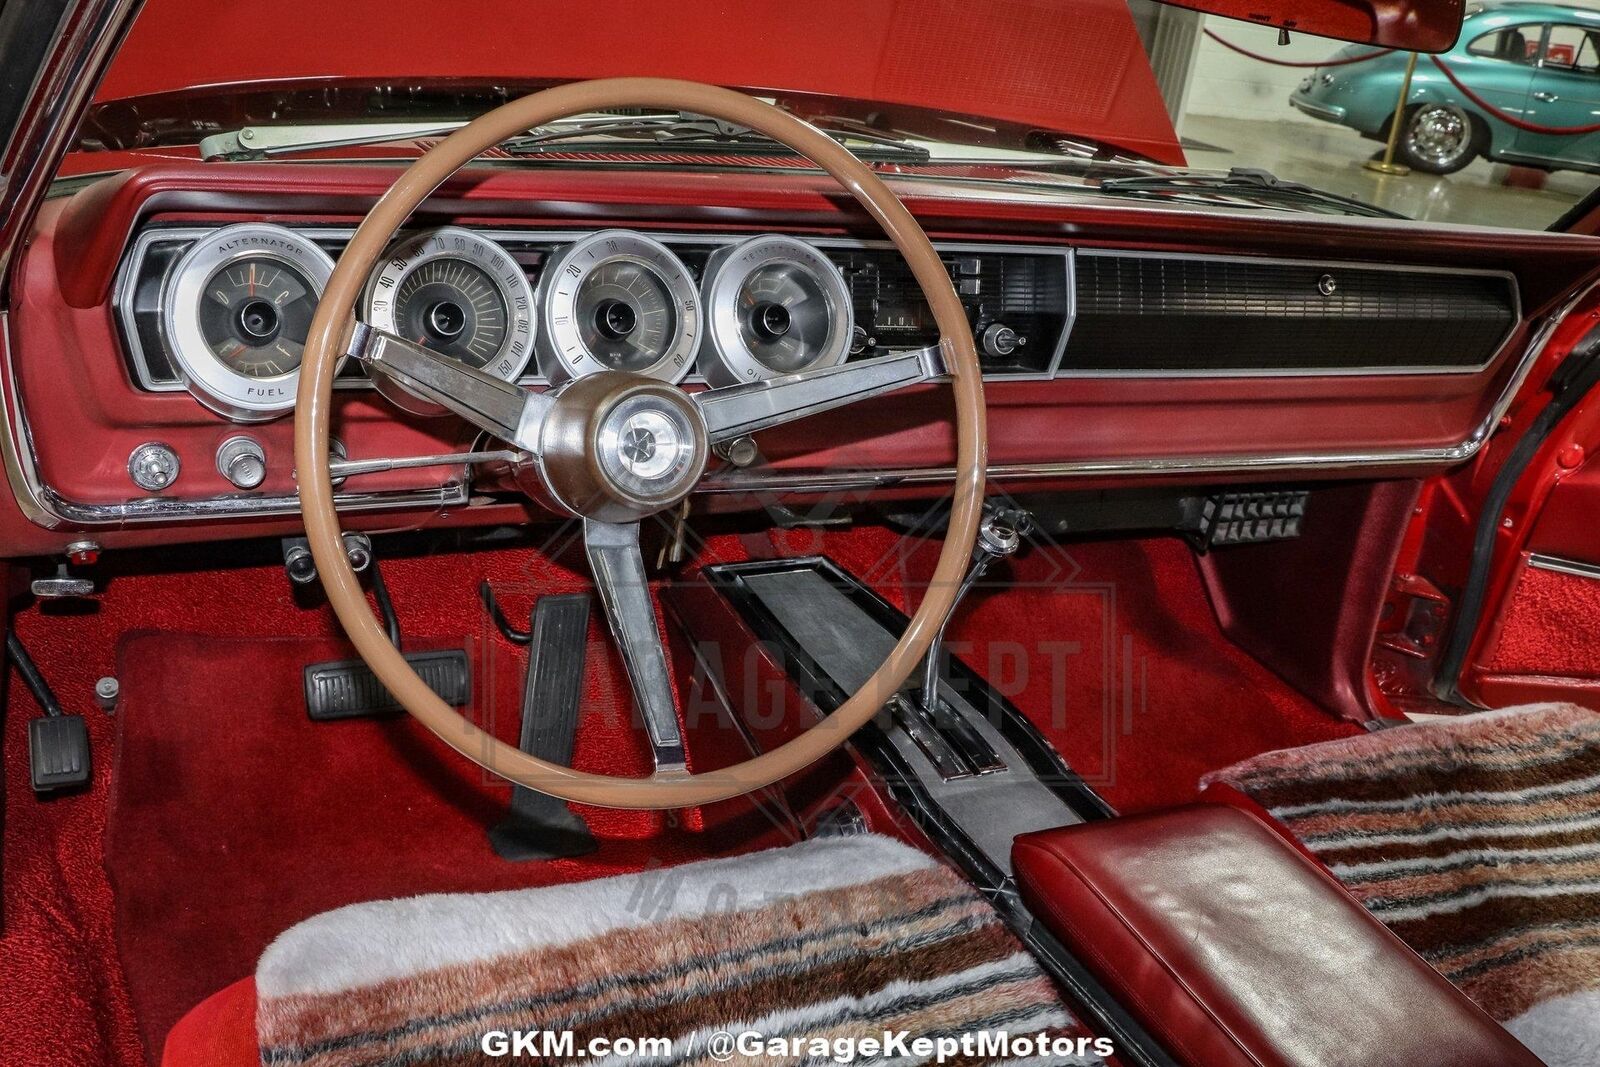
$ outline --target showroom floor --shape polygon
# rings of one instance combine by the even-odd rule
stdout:
[[[1379,175],[1361,165],[1383,146],[1343,127],[1290,121],[1270,122],[1191,114],[1185,117],[1181,129],[1191,167],[1223,170],[1237,166],[1265,168],[1282,179],[1304,182],[1326,190],[1361,199],[1417,219],[1538,229],[1547,227],[1600,182],[1599,176],[1567,171],[1550,174],[1520,170],[1514,173],[1545,181],[1542,189],[1514,187],[1505,183],[1512,169],[1480,160],[1454,175],[1438,176],[1417,172],[1401,177]]]

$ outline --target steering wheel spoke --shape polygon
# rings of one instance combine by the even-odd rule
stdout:
[[[940,377],[949,371],[941,347],[932,347],[838,365],[829,368],[711,390],[695,395],[712,443],[721,442]]]
[[[612,635],[620,650],[633,692],[651,743],[657,775],[686,773],[684,748],[664,646],[642,558],[638,523],[617,524],[584,520],[584,541],[589,563]]]
[[[444,407],[491,434],[537,455],[541,425],[552,402],[545,394],[531,392],[432,351],[409,340],[359,322],[355,326],[348,354],[374,371],[382,373],[416,395]]]

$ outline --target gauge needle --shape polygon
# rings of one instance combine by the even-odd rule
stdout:
[[[255,287],[256,265],[252,263],[250,269],[248,288],[248,295],[254,296]]]

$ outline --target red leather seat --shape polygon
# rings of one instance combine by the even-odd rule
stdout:
[[[259,1067],[261,1060],[257,1037],[256,1020],[257,999],[254,978],[247,978],[226,987],[189,1011],[170,1032],[166,1040],[161,1067]]]
[[[1043,924],[1065,943],[1179,1060],[1195,1067],[1323,1067],[1333,1064],[1404,1067],[1539,1067],[1539,1060],[1382,925],[1317,864],[1290,846],[1258,816],[1231,806],[1200,805],[1147,815],[1113,819],[1018,837],[1012,862],[1023,895]]]

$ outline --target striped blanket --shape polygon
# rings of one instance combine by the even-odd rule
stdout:
[[[955,873],[920,852],[885,837],[861,836],[808,842],[790,848],[583,883],[490,894],[429,896],[356,905],[327,913],[292,928],[269,947],[258,965],[258,1027],[263,1063],[272,1067],[374,1067],[379,1064],[591,1063],[602,1064],[828,1063],[838,1038],[881,1038],[885,1031],[935,1038],[987,1030],[1060,1037],[1080,1033],[1050,982],[985,901]],[[795,1040],[806,1054],[730,1052],[719,1033],[748,1031]],[[1086,1041],[1084,1053],[1027,1057],[1025,1063],[1101,1064]],[[945,1062],[1000,1062],[978,1054]],[[644,1038],[669,1039],[672,1048],[643,1045]],[[894,1063],[927,1062],[931,1057],[891,1057]]]
[[[1550,1065],[1600,1065],[1600,714],[1574,706],[1545,704],[1488,712],[1266,754],[1208,776],[1201,784],[1224,783],[1247,794],[1291,830],[1376,916]]]

